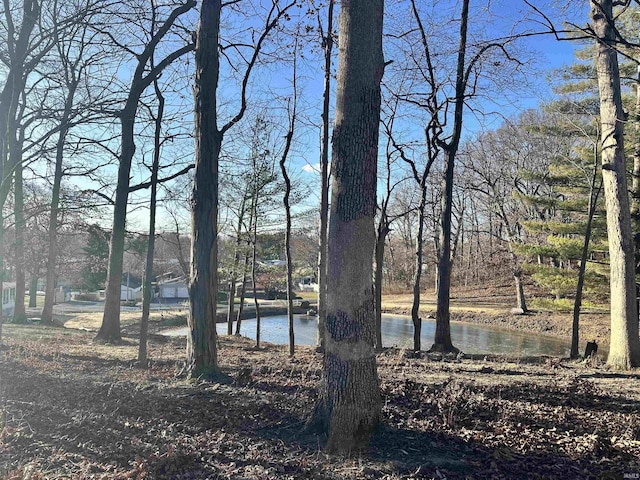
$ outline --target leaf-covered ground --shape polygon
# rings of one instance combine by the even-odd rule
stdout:
[[[407,351],[389,350],[377,356],[384,402],[383,421],[368,451],[354,458],[329,457],[322,452],[323,438],[303,433],[305,417],[312,408],[321,371],[321,356],[309,348],[298,348],[294,359],[288,357],[284,347],[269,346],[256,352],[249,340],[220,337],[219,360],[230,381],[226,384],[188,381],[179,376],[184,355],[183,340],[150,342],[151,368],[141,369],[135,365],[137,346],[133,338],[122,346],[93,345],[91,333],[59,328],[5,325],[0,367],[0,478],[15,479],[197,479],[300,479],[501,478],[510,479],[637,478],[640,473],[640,372],[619,374],[600,367],[555,359],[523,360],[499,358],[452,359],[416,358]]]

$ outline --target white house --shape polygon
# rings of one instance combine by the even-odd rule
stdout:
[[[315,281],[315,277],[309,276],[305,276],[300,279],[298,283],[298,291],[305,292],[310,292],[312,291],[319,292],[319,285]]]
[[[120,300],[123,301],[134,301],[139,300],[139,293],[137,288],[130,287],[126,285],[121,285],[121,293]]]
[[[2,282],[2,311],[3,315],[9,316],[13,315],[15,304],[16,290],[16,286],[15,282]]]
[[[172,279],[161,282],[158,283],[156,288],[157,295],[155,296],[161,299],[186,300],[189,298],[189,293],[187,283],[183,276],[178,278]]]

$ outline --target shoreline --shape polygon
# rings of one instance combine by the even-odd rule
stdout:
[[[493,326],[503,329],[521,331],[544,335],[561,337],[571,341],[572,327],[572,318],[570,314],[559,312],[552,312],[534,311],[521,315],[516,315],[508,313],[497,313],[463,311],[452,311],[450,315],[451,321],[471,324]],[[608,349],[609,345],[609,314],[582,313],[580,319],[580,346],[583,347],[586,342],[594,340],[602,347]],[[383,307],[382,312],[388,314],[410,316],[410,309],[401,306]],[[420,309],[419,314],[424,319],[435,319],[435,309]]]
[[[453,307],[451,313],[451,321],[470,324],[491,326],[503,329],[559,337],[570,341],[572,330],[572,317],[570,313],[537,311],[522,315],[511,314],[508,308],[503,305],[479,309],[471,304],[475,308]],[[599,346],[608,349],[609,339],[609,314],[601,313],[582,313],[580,320],[580,336],[579,351],[583,349],[587,341],[597,341]],[[57,316],[58,323],[64,325],[68,323],[79,325],[65,325],[69,328],[79,327],[90,331],[99,326],[100,313],[86,314],[79,312],[69,312]],[[392,295],[387,297],[387,301],[383,300],[383,314],[410,316],[411,305],[404,299],[399,301]],[[123,333],[128,336],[136,333],[138,321],[134,318],[141,314],[141,310],[125,312],[130,318],[127,324],[123,324]],[[286,305],[260,305],[261,316],[287,315]],[[426,302],[421,305],[420,316],[424,319],[433,319],[435,315],[435,304]],[[246,305],[241,316],[242,320],[255,318],[255,305]],[[227,323],[227,314],[226,307],[218,309],[216,323]],[[187,308],[172,313],[178,317],[184,316],[184,325],[186,326]],[[308,308],[294,307],[294,314],[305,314]],[[150,320],[150,334],[159,326],[157,321]],[[78,322],[72,321],[74,317],[86,317]],[[317,308],[312,303],[309,308]],[[180,326],[177,322],[174,326]],[[166,324],[161,328],[167,328]],[[166,310],[165,315],[170,313]]]

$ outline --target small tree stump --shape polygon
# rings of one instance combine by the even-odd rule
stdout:
[[[593,342],[587,342],[584,355],[585,359],[596,355],[598,349],[598,345],[596,341],[591,341]]]

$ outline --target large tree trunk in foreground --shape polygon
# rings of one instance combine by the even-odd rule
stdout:
[[[381,405],[374,346],[374,304],[372,278],[373,250],[375,242],[374,219],[376,207],[377,155],[381,95],[380,84],[384,66],[382,51],[382,26],[383,0],[343,0],[339,23],[340,37],[338,80],[333,147],[333,180],[329,232],[329,262],[323,379],[313,419],[328,433],[327,451],[349,453],[365,448],[379,420]]]
[[[189,296],[190,300],[188,347],[187,352],[187,368],[191,377],[208,376],[218,374],[216,335],[217,249],[218,178],[218,162],[222,137],[217,127],[216,94],[219,72],[218,44],[221,4],[220,0],[203,0],[201,9],[196,48],[196,74],[194,90],[195,100],[195,176],[191,200],[192,215],[191,265]]]
[[[603,184],[605,198],[610,259],[611,325],[611,333],[608,365],[615,368],[626,369],[640,365],[640,346],[636,297],[634,249],[627,187],[625,157],[623,144],[625,116],[622,105],[617,54],[612,45],[617,41],[613,27],[612,0],[604,0],[597,3],[591,1],[591,16],[594,30],[597,36],[597,48],[596,65],[600,98],[600,109],[602,144],[601,152]]]

